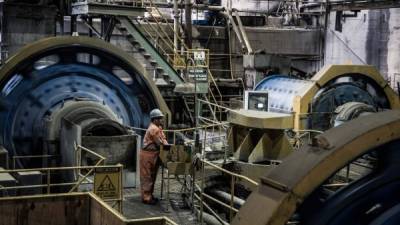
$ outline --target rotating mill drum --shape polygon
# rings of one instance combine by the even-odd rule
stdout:
[[[371,66],[347,65],[332,65],[324,68],[309,80],[303,80],[288,76],[278,75],[267,77],[256,85],[255,91],[268,91],[268,111],[273,112],[295,114],[294,126],[295,130],[305,129],[326,130],[333,126],[342,122],[371,112],[382,111],[388,109],[394,109],[399,107],[398,97],[375,68]]]
[[[300,134],[311,130],[319,133],[342,123],[364,115],[386,110],[399,108],[399,98],[375,68],[371,66],[347,65],[332,65],[324,68],[307,81],[293,77],[281,75],[269,76],[257,84],[253,92],[249,92],[245,100],[245,109],[229,111],[228,118],[231,127],[228,132],[228,141],[230,150],[234,153],[234,157],[241,161],[251,163],[268,163],[283,159],[292,152],[292,145],[289,139],[286,131],[293,131]],[[262,110],[254,106],[262,105]]]
[[[148,77],[142,65],[123,51],[101,40],[87,37],[55,37],[40,40],[23,48],[6,62],[0,72],[0,126],[1,144],[9,151],[11,156],[20,155],[59,155],[61,143],[60,138],[60,131],[65,121],[82,127],[82,132],[96,120],[108,120],[102,130],[118,130],[117,123],[125,126],[144,127],[149,123],[149,111],[157,107],[168,115],[169,111],[161,95],[156,87]],[[19,167],[26,167],[37,166],[30,159],[18,161]],[[69,156],[61,155],[61,161]]]

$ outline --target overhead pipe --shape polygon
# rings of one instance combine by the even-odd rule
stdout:
[[[228,18],[237,37],[242,49],[245,49],[246,48],[246,44],[245,46],[242,36],[240,34],[239,28],[237,26],[231,14],[231,11],[228,11],[228,13],[225,12],[221,14],[223,15],[227,18]]]
[[[179,17],[178,0],[174,0],[173,2],[173,6],[174,22],[174,53],[177,54],[178,52],[178,47],[179,49],[178,42],[178,35],[180,31],[179,28]]]
[[[233,11],[237,20],[238,24],[239,30],[241,34],[247,49],[247,53],[250,54],[254,53],[253,52],[253,50],[251,46],[245,30],[244,28],[240,17],[238,11],[234,10],[236,11]]]

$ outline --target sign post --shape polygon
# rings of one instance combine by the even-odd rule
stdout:
[[[208,81],[208,49],[191,49],[189,52],[189,58],[193,59],[192,61],[192,65],[188,66],[188,74],[189,80],[195,84],[195,93],[204,94],[208,93],[209,84]]]
[[[94,184],[94,193],[104,200],[107,201],[117,201],[119,204],[119,209],[122,213],[122,166],[123,165],[119,164],[115,167],[99,167],[95,169]]]

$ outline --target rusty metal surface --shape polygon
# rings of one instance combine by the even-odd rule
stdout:
[[[400,111],[394,110],[374,114],[356,119],[338,127],[331,129],[316,137],[313,145],[304,146],[287,157],[282,164],[274,169],[269,171],[261,179],[261,184],[258,189],[251,194],[231,224],[235,225],[243,224],[262,225],[281,225],[286,223],[297,208],[309,194],[323,183],[327,179],[338,170],[346,165],[353,160],[372,149],[400,138]],[[258,210],[254,209],[263,209],[263,214]]]

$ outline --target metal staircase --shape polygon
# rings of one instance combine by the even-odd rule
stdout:
[[[118,30],[132,46],[132,55],[141,62],[158,87],[169,87],[174,86],[171,81],[177,85],[184,84],[185,80],[180,76],[180,72],[185,70],[187,61],[193,61],[193,52],[200,49],[190,49],[186,46],[185,41],[181,38],[180,31],[176,31],[171,25],[169,20],[165,18],[158,8],[154,6],[154,3],[150,0],[129,6],[120,4],[120,1],[110,0],[106,1],[74,0],[77,2],[72,5],[72,15],[81,16],[83,21],[88,28],[100,38],[109,41],[114,29]],[[207,68],[208,83],[212,82],[217,89],[216,93],[209,88],[207,94],[201,94],[200,99],[216,104],[223,98],[208,67]],[[194,100],[190,97],[195,93],[183,94],[166,94],[170,97],[183,98],[184,107],[187,108],[190,120],[194,122],[196,116],[194,112],[195,105]],[[105,33],[97,31],[91,24],[89,18],[101,18],[101,20],[106,18],[109,22]],[[212,121],[216,121],[216,113],[217,109],[209,106],[200,106],[200,110]],[[170,37],[171,33],[175,35],[178,46]],[[144,17],[146,12],[149,17]]]
[[[175,69],[171,65],[160,53],[155,47],[145,36],[138,27],[138,24],[135,24],[133,20],[126,16],[120,16],[116,18],[120,23],[116,23],[116,28],[124,35],[126,35],[127,39],[132,45],[136,51],[134,56],[137,58],[142,58],[142,62],[145,66],[146,69],[153,78],[157,81],[157,78],[162,78],[165,80],[171,79],[176,84],[180,84],[184,82]],[[164,54],[168,54],[166,51]]]

